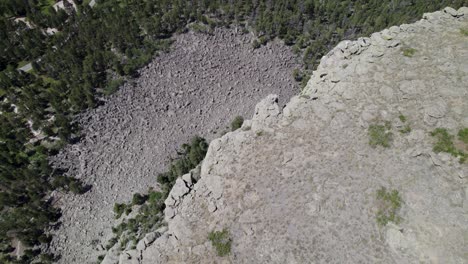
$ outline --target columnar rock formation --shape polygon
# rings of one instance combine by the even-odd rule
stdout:
[[[179,179],[166,202],[167,230],[153,233],[135,250],[126,250],[117,258],[119,263],[467,263],[468,207],[468,166],[449,154],[433,152],[434,140],[430,133],[440,126],[453,133],[468,125],[468,38],[462,29],[468,29],[468,7],[457,11],[449,8],[442,11],[424,15],[424,19],[410,25],[395,26],[366,38],[342,42],[324,58],[301,95],[294,97],[283,110],[277,104],[277,96],[271,94],[257,105],[254,116],[239,129],[211,142],[208,153],[200,169]],[[403,202],[398,214],[401,220],[398,224],[390,222],[384,226],[378,226],[376,219],[378,204],[376,193],[381,187],[398,190]],[[232,240],[232,248],[229,256],[219,257],[207,237],[211,231],[227,229]],[[369,146],[368,128],[375,124],[384,124],[393,135],[389,148]],[[467,151],[467,145],[459,141],[457,147]]]

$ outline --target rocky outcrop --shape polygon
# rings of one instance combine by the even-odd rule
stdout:
[[[53,158],[54,165],[69,171],[70,175],[93,187],[85,195],[58,194],[56,205],[62,209],[61,227],[53,232],[54,237],[51,246],[51,252],[62,256],[58,263],[94,263],[100,255],[105,254],[104,248],[113,235],[111,228],[119,223],[114,220],[113,207],[115,203],[126,203],[131,200],[133,194],[147,192],[148,188],[157,184],[156,179],[157,174],[166,170],[166,166],[182,144],[189,142],[194,135],[199,135],[209,140],[218,136],[225,131],[234,117],[249,115],[259,100],[271,93],[279,93],[284,103],[300,91],[291,73],[300,66],[292,50],[279,41],[275,41],[254,50],[251,44],[254,36],[229,29],[216,28],[210,35],[190,32],[175,36],[170,52],[160,54],[150,63],[139,71],[140,76],[126,83],[114,94],[106,98],[105,104],[82,114],[78,119],[83,136],[79,143],[67,146],[61,153]]]
[[[366,38],[342,42],[324,58],[301,95],[294,97],[283,110],[277,104],[277,96],[270,95],[257,105],[254,116],[239,129],[211,142],[208,153],[201,167],[199,180],[194,185],[190,174],[179,179],[167,200],[165,214],[169,229],[142,251],[124,253],[132,257],[119,263],[468,263],[466,251],[468,216],[468,166],[449,154],[432,152],[434,140],[429,133],[439,126],[453,133],[468,125],[468,37],[461,33],[460,28],[468,28],[468,8],[456,10],[449,8],[442,11],[424,15],[424,19],[413,24],[390,28]],[[382,187],[398,190],[403,201],[399,214],[401,222],[379,226],[376,221],[378,205],[375,192]],[[381,123],[390,124],[393,137],[389,148],[369,146],[368,126]],[[207,238],[210,231],[228,229],[232,242],[231,253],[226,257],[219,257]]]

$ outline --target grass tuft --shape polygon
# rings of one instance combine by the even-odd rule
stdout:
[[[448,134],[447,129],[443,128],[438,128],[431,132],[431,136],[435,137],[438,140],[434,144],[433,151],[437,153],[444,152],[448,153],[455,157],[460,157],[459,163],[463,163],[467,160],[468,154],[461,149],[457,149],[454,143],[455,136]],[[457,146],[462,145],[467,144],[468,140],[468,128],[464,128],[459,130],[458,134],[458,138],[460,141]]]
[[[368,128],[369,142],[370,146],[374,147],[381,146],[387,148],[389,148],[392,140],[393,140],[393,134],[389,131],[391,128],[391,124],[387,121],[385,125],[370,125],[369,130]]]
[[[406,115],[405,117],[403,114],[400,114],[399,117],[400,121],[404,123],[407,121]]]
[[[460,33],[465,36],[468,36],[468,29],[464,28],[460,28]]]
[[[416,49],[412,48],[402,48],[403,55],[407,57],[413,57],[414,55],[417,51]]]
[[[454,137],[448,133],[448,131],[444,128],[438,128],[431,132],[431,136],[436,137],[437,141],[434,145],[433,147],[433,151],[437,153],[444,152],[452,154],[453,156],[457,156],[458,152],[455,147],[453,140]]]
[[[232,241],[230,237],[229,232],[226,228],[222,231],[214,231],[209,233],[208,238],[212,243],[213,247],[215,247],[216,250],[218,255],[222,257],[227,255],[230,254]]]
[[[400,223],[402,219],[398,214],[398,210],[400,209],[402,204],[402,200],[397,190],[388,191],[383,187],[377,191],[377,197],[379,210],[378,210],[376,218],[377,222],[380,226],[385,226],[388,222],[392,222],[396,224]]]
[[[241,128],[242,125],[244,121],[244,118],[241,116],[236,116],[232,122],[231,123],[231,131],[234,131],[240,128]]]
[[[466,144],[468,144],[468,128],[464,128],[459,130],[458,135],[459,140]]]

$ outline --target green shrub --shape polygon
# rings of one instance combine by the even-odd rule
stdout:
[[[236,116],[232,122],[231,123],[231,131],[234,131],[240,128],[241,128],[242,124],[243,124],[244,120],[242,116]]]
[[[126,208],[126,205],[124,204],[115,203],[114,208],[115,218],[117,219],[121,217],[121,216],[124,212]]]
[[[86,186],[81,183],[78,179],[72,178],[71,182],[69,184],[69,190],[74,193],[77,194],[82,194],[86,192]]]
[[[411,128],[409,125],[406,125],[405,127],[399,130],[399,132],[403,134],[407,134],[411,132],[412,129]],[[402,123],[405,123],[407,120],[406,115],[405,117],[402,113],[401,115],[400,113],[399,118]]]
[[[293,72],[293,78],[296,80],[294,81],[301,82],[304,76],[303,75],[299,69],[294,69]]]
[[[436,137],[437,141],[434,145],[433,147],[433,151],[437,153],[444,152],[452,154],[453,156],[457,156],[458,155],[458,151],[457,151],[453,142],[453,136],[449,134],[447,130],[444,128],[438,128],[431,132],[431,136]]]
[[[468,144],[468,128],[464,128],[459,130],[458,135],[459,140],[466,144]]]
[[[200,33],[208,34],[212,34],[213,32],[213,27],[209,25],[207,25],[200,23],[194,23],[190,25],[189,26],[189,27],[192,31]]]
[[[148,199],[149,203],[155,203],[160,201],[164,199],[163,193],[155,191],[151,191],[148,196],[149,197]]]
[[[132,201],[132,205],[143,205],[141,204],[145,203],[148,198],[146,195],[142,195],[138,193],[135,193],[133,196]]]
[[[302,91],[305,87],[306,87],[309,80],[310,80],[311,76],[310,74],[304,74],[303,80],[302,78],[300,85]]]
[[[230,254],[232,241],[230,237],[229,233],[227,229],[222,230],[224,231],[218,231],[210,232],[208,236],[208,238],[212,243],[213,247],[215,248],[218,255],[219,256],[225,256],[229,254]]]
[[[82,194],[86,192],[87,190],[87,186],[82,183],[79,179],[71,177],[60,175],[55,178],[52,182],[52,186],[56,188],[62,188],[66,190],[70,191],[76,194]]]
[[[252,45],[253,49],[257,49],[261,47],[261,46],[260,42],[256,39],[252,42]]]
[[[47,244],[50,243],[51,239],[52,241],[52,236],[44,234],[43,234],[38,237],[38,241],[41,243]]]
[[[117,79],[116,79],[109,81],[107,85],[104,89],[103,92],[105,95],[109,95],[115,93],[118,89],[124,82],[124,80],[119,78]]]
[[[461,28],[460,31],[461,34],[465,36],[468,36],[468,29]]]
[[[407,119],[406,116],[405,116],[402,114],[400,114],[399,117],[400,121],[404,123],[405,123]]]
[[[416,49],[412,48],[402,48],[402,52],[404,56],[409,57],[413,57],[414,55],[417,51]]]
[[[464,163],[468,157],[468,153],[465,153],[463,150],[457,149],[453,141],[455,136],[450,135],[445,128],[438,128],[431,132],[431,136],[435,137],[438,140],[434,144],[433,151],[437,153],[444,152],[448,153],[455,157],[460,157],[459,163]],[[459,140],[464,143],[467,143],[468,139],[468,127],[463,129],[459,130],[458,135]]]
[[[41,262],[39,262],[44,264],[48,263],[53,263],[57,261],[56,256],[52,255],[54,254],[48,253],[42,253],[41,255],[40,253],[40,258]]]
[[[401,217],[397,215],[400,208],[402,204],[402,200],[397,190],[393,190],[389,192],[383,187],[377,191],[378,210],[376,218],[378,225],[385,226],[388,222],[392,222],[398,224],[402,221]]]
[[[262,45],[266,45],[269,40],[270,39],[266,36],[261,36],[259,39],[260,44]]]
[[[125,214],[128,215],[132,212],[132,207],[130,206],[126,206],[125,210]]]
[[[372,147],[381,146],[386,148],[390,147],[391,142],[393,139],[393,135],[389,130],[391,129],[391,125],[387,121],[385,125],[370,125],[368,131],[369,138],[369,143]]]

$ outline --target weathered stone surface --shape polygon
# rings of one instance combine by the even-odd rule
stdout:
[[[120,255],[121,252],[120,245],[116,244],[108,251],[103,260],[101,263],[102,264],[117,264],[119,263]]]
[[[177,212],[176,216],[168,220],[168,230],[142,253],[142,263],[393,263],[467,263],[466,236],[468,200],[467,195],[468,187],[467,164],[460,164],[453,156],[434,153],[432,149],[433,139],[429,134],[437,126],[446,125],[452,134],[465,125],[468,108],[468,91],[460,73],[468,66],[468,40],[459,32],[459,28],[468,27],[464,9],[447,10],[425,15],[425,19],[414,24],[391,28],[356,42],[344,41],[324,57],[301,95],[291,99],[283,111],[276,103],[277,96],[268,96],[257,105],[253,118],[245,122],[243,128],[212,141],[201,169],[200,180],[173,207]],[[403,220],[397,225],[392,223],[380,228],[375,219],[378,207],[376,191],[382,187],[398,190],[404,202],[399,213]],[[385,121],[392,122],[393,140],[389,149],[369,147],[367,127],[371,124]],[[231,254],[225,258],[218,257],[207,237],[212,230],[228,229],[232,240]],[[412,58],[404,57],[398,45],[404,45],[418,50]],[[413,130],[407,134],[397,131],[407,125]],[[347,64],[345,75],[336,74]],[[407,117],[405,123],[398,119],[401,113]]]
[[[186,185],[185,181],[180,178],[178,179],[177,179],[172,189],[169,194],[169,197],[171,197],[176,200],[178,200],[183,196],[189,192],[190,190]]]

